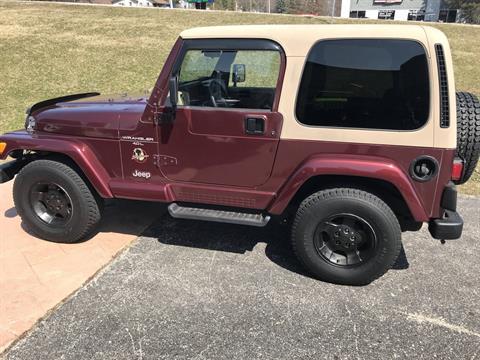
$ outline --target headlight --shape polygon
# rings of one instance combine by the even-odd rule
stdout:
[[[32,116],[28,116],[25,122],[25,127],[27,131],[27,132],[31,133],[35,130],[36,122],[34,117]]]

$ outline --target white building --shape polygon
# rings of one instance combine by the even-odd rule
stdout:
[[[442,22],[454,22],[459,20],[457,9],[449,9],[443,0],[343,0],[341,6],[341,17],[348,18],[390,19],[395,20],[439,21]]]

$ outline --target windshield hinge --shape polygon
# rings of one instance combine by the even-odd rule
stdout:
[[[161,167],[177,165],[177,158],[171,156],[165,155],[154,155],[153,158],[154,165],[160,168]]]
[[[154,155],[153,156],[153,162],[155,166],[159,168],[160,167],[159,160],[159,156],[160,155],[156,154]]]
[[[160,121],[160,120],[161,112],[160,114],[158,110],[158,106],[159,105],[155,104],[153,106],[153,121],[155,125],[159,125]]]

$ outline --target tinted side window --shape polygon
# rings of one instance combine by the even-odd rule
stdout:
[[[235,58],[235,64],[244,64],[246,69],[244,82],[239,82],[236,87],[251,88],[275,88],[277,82],[280,65],[280,53],[277,51],[264,51],[251,50],[247,51],[238,51]],[[233,72],[233,64],[232,66],[231,72]]]
[[[305,125],[396,130],[411,130],[418,129],[426,123],[429,113],[429,89],[428,66],[425,52],[422,46],[416,42],[407,40],[390,40],[380,39],[374,40],[360,39],[358,40],[334,40],[322,41],[314,45],[307,59],[298,94],[296,109],[297,119]]]
[[[184,57],[179,70],[179,94],[180,104],[186,106],[209,107],[244,108],[272,110],[281,61],[280,51],[271,50],[188,50]]]
[[[206,78],[210,77],[215,69],[219,57],[221,53],[217,51],[208,52],[196,51],[188,51],[185,55],[182,63],[181,68],[179,79],[180,83],[186,83],[184,82],[194,81],[198,79]]]

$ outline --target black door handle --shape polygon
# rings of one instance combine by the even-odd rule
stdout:
[[[245,133],[248,134],[264,134],[265,130],[265,121],[263,118],[247,117],[245,120]]]

